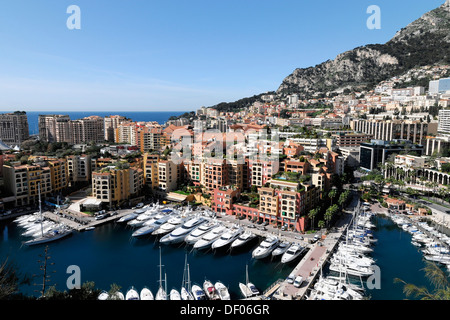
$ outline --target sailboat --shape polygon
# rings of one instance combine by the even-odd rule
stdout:
[[[167,295],[166,291],[162,285],[162,272],[161,255],[161,247],[160,249],[160,265],[159,263],[160,273],[159,288],[156,294],[155,300],[167,300]]]
[[[41,203],[40,183],[38,185],[39,201],[39,209],[41,229],[41,235],[33,239],[24,242],[24,244],[29,246],[34,245],[45,243],[57,240],[67,236],[72,233],[72,229],[71,229],[64,225],[59,225],[55,227],[44,233],[43,226],[42,222],[43,222]]]
[[[253,294],[251,290],[248,286],[247,284],[249,283],[248,270],[248,265],[246,265],[246,282],[244,283],[239,282],[239,287],[243,296],[246,298],[253,296]]]
[[[187,254],[185,257],[185,264],[183,276],[181,289],[180,291],[181,299],[184,300],[194,300],[194,298],[191,292],[192,289],[191,286],[190,278],[189,265],[187,262]]]

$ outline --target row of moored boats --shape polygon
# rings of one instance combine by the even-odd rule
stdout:
[[[182,244],[191,245],[193,249],[201,250],[205,250],[209,249],[216,250],[224,248],[235,249],[242,247],[258,237],[256,234],[249,230],[245,230],[242,226],[235,224],[231,226],[227,226],[213,217],[205,211],[198,212],[192,211],[189,207],[181,211],[167,208],[158,204],[153,204],[152,206],[148,206],[123,217],[117,221],[135,229],[132,233],[132,237],[139,238],[150,236],[159,236],[159,242],[163,244]],[[299,244],[282,241],[276,236],[268,234],[252,252],[252,258],[257,259],[262,259],[270,256],[274,257],[281,256],[281,263],[288,263],[294,260],[306,249]]]
[[[329,257],[329,267],[330,273],[326,276],[321,274],[308,295],[308,300],[361,300],[365,298],[365,291],[362,283],[362,279],[374,275],[376,268],[375,260],[370,255],[373,251],[372,245],[377,241],[373,237],[372,230],[375,226],[371,221],[372,213],[368,212],[361,212],[354,217],[353,223],[349,227],[339,243],[335,252]]]
[[[391,219],[401,228],[412,235],[411,242],[412,244],[420,249],[424,255],[424,260],[435,262],[446,266],[450,271],[450,237],[431,226],[426,222],[414,222],[410,219],[408,217],[402,216],[391,215]]]

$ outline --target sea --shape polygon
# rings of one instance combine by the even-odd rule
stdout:
[[[256,260],[251,258],[251,251],[258,245],[257,241],[235,252],[223,251],[192,251],[192,247],[184,245],[160,245],[155,238],[136,239],[131,236],[132,229],[119,223],[109,222],[90,231],[76,232],[67,238],[48,244],[50,257],[47,271],[50,277],[47,285],[55,285],[58,290],[67,290],[67,284],[74,267],[79,268],[81,284],[88,281],[94,282],[96,288],[108,291],[112,284],[119,285],[124,293],[132,286],[139,290],[146,286],[155,294],[159,286],[160,274],[160,256],[161,262],[162,279],[167,289],[180,288],[182,283],[186,259],[189,266],[191,283],[202,284],[205,279],[222,282],[228,287],[233,300],[241,298],[238,283],[245,282],[247,267],[249,280],[262,292],[279,279],[285,279],[294,268],[296,263],[286,265],[271,259]],[[422,253],[411,244],[411,235],[397,226],[392,220],[385,216],[376,216],[373,221],[376,225],[374,236],[378,241],[374,246],[373,256],[380,268],[379,283],[374,289],[367,289],[367,285],[363,282],[370,300],[392,300],[415,299],[415,297],[406,297],[403,291],[403,284],[394,283],[394,278],[400,278],[406,282],[425,287],[432,291],[433,287],[426,277],[423,269],[425,265]],[[21,234],[21,229],[11,220],[0,223],[0,256],[3,261],[6,257],[19,271],[20,278],[30,280],[20,285],[20,291],[26,295],[38,296],[39,287],[32,284],[41,283],[42,272],[40,266],[45,246],[41,245],[29,247],[21,245],[25,239]]]
[[[97,111],[78,111],[76,112],[72,111],[66,112],[62,111],[58,112],[52,111],[40,111],[38,112],[34,111],[32,112],[27,112],[27,116],[30,135],[38,134],[38,121],[39,115],[52,114],[60,114],[69,115],[71,120],[75,120],[83,118],[89,116],[95,115],[103,117],[113,115],[120,115],[131,119],[134,121],[155,121],[163,125],[171,116],[179,116],[189,111],[144,111],[140,112],[132,111],[134,112],[120,111],[113,112]]]

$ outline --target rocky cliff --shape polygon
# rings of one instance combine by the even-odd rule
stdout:
[[[390,41],[385,44],[363,46],[340,54],[333,60],[329,60],[314,67],[297,69],[290,75],[284,79],[276,92],[282,94],[298,93],[307,95],[319,92],[326,92],[345,88],[360,89],[369,88],[375,84],[391,77],[405,72],[414,67],[441,63],[450,64],[450,0],[447,0],[443,5],[429,12],[399,31]]]

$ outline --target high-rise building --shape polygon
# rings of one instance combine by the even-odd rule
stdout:
[[[26,112],[17,111],[13,113],[0,114],[0,140],[5,144],[13,147],[16,146],[20,146],[22,142],[29,138],[29,130],[27,117]]]
[[[42,141],[51,142],[63,142],[72,143],[71,121],[69,115],[39,115],[38,125],[39,127],[39,136]]]
[[[438,131],[439,133],[450,134],[450,109],[445,109],[443,110],[439,110],[438,119]]]
[[[72,131],[72,143],[75,144],[94,142],[99,142],[104,141],[104,135],[105,137],[104,128],[104,118],[97,116],[90,116],[77,120],[71,121]]]
[[[373,139],[390,141],[393,140],[409,140],[413,143],[424,145],[425,141],[427,135],[436,134],[438,125],[436,122],[424,122],[409,120],[353,120],[350,125],[353,130],[358,132],[362,132],[366,134],[371,135]]]
[[[106,116],[104,119],[104,138],[105,140],[110,142],[114,142],[116,139],[115,134],[116,136],[116,130],[119,126],[122,123],[128,121],[124,116],[116,115],[112,115],[110,116]]]
[[[445,92],[450,91],[450,78],[445,78],[441,79],[432,81],[429,82],[429,93],[432,94],[447,93]]]

